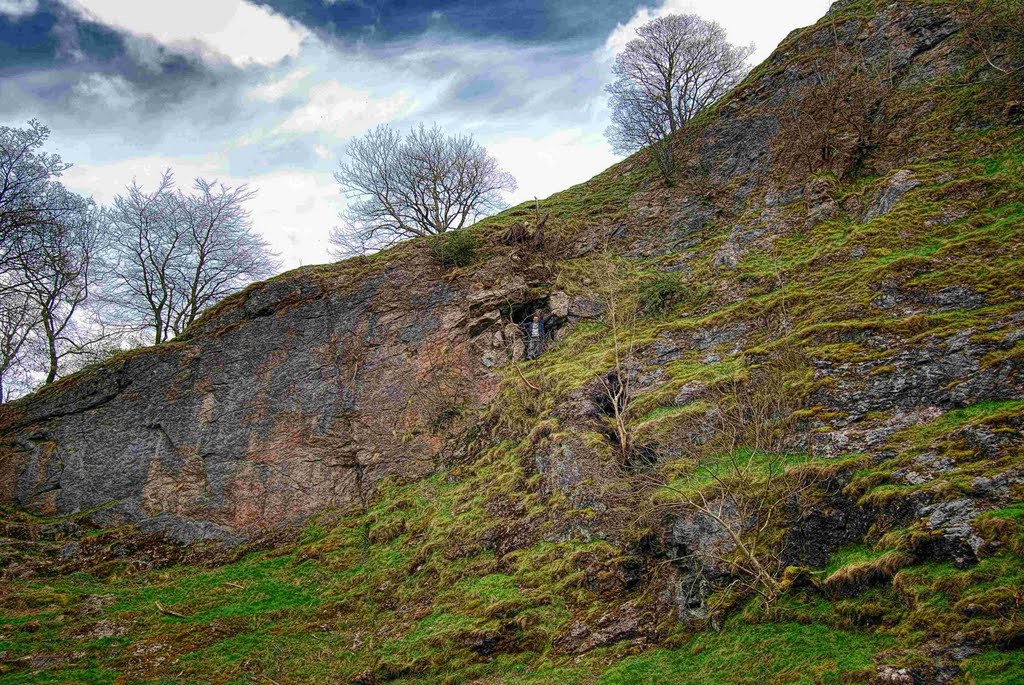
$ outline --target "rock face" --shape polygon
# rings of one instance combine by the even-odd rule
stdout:
[[[386,268],[368,277],[302,275],[258,286],[194,327],[183,340],[145,351],[69,381],[9,408],[0,415],[4,435],[0,500],[57,515],[94,509],[102,522],[133,521],[145,528],[162,529],[183,540],[211,537],[238,537],[266,527],[295,522],[326,507],[350,508],[359,504],[386,474],[413,477],[430,472],[440,439],[430,428],[455,407],[489,400],[496,382],[470,350],[469,325],[475,306],[492,307],[494,295],[468,293],[435,277],[433,264],[415,255],[399,268]]]
[[[887,214],[908,192],[921,185],[920,181],[913,176],[912,172],[905,170],[900,170],[893,175],[879,192],[864,216],[864,220],[868,221]]]

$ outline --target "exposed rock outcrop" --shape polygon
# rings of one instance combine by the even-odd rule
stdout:
[[[416,477],[431,472],[441,439],[429,427],[445,412],[469,402],[487,402],[497,382],[468,346],[479,316],[523,288],[512,284],[498,289],[465,291],[433,276],[434,266],[414,253],[411,260],[364,276],[345,272],[323,276],[315,269],[257,286],[225,302],[178,341],[125,357],[96,371],[81,374],[3,410],[0,421],[4,433],[2,499],[54,515],[94,509],[98,521],[133,521],[145,528],[166,530],[179,539],[245,536],[266,527],[297,522],[319,509],[357,507],[385,475]]]

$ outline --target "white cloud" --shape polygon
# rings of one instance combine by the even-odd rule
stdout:
[[[148,37],[126,34],[124,42],[126,51],[135,63],[154,73],[159,72],[170,56],[165,47]]]
[[[596,132],[575,129],[556,131],[545,135],[502,137],[489,142],[485,140],[487,149],[499,162],[502,167],[517,179],[519,188],[509,199],[515,204],[537,197],[542,198],[588,179],[617,161],[600,132]]]
[[[182,53],[195,54],[209,61],[225,61],[240,67],[253,64],[268,65],[276,64],[286,57],[297,55],[301,45],[310,33],[304,27],[262,6],[243,0],[149,0],[143,1],[107,0],[61,0],[64,4],[93,21],[136,35],[149,37],[168,48]]]
[[[15,19],[31,14],[37,11],[38,7],[38,0],[0,0],[0,14],[6,15]]]
[[[213,155],[202,158],[178,158],[167,155],[146,155],[105,163],[76,162],[64,175],[63,181],[73,191],[93,196],[100,203],[109,204],[115,196],[124,192],[125,187],[135,179],[142,187],[151,189],[159,182],[162,172],[169,167],[173,170],[178,184],[188,186],[195,177],[219,178],[227,182],[231,182],[224,173],[224,160]]]
[[[628,42],[636,37],[636,30],[653,19],[673,12],[667,11],[661,11],[647,7],[640,7],[626,24],[619,23],[608,37],[605,43],[606,57],[611,57],[623,50]]]
[[[292,133],[323,132],[336,137],[345,137],[359,133],[380,123],[388,122],[412,109],[412,99],[404,90],[388,95],[377,95],[370,91],[354,88],[335,81],[325,81],[310,88],[308,102],[292,112],[280,126],[280,130]]]
[[[282,77],[269,80],[249,89],[246,94],[249,100],[269,103],[278,101],[293,91],[300,84],[308,78],[313,70],[309,67],[303,67],[292,71]]]
[[[621,50],[629,40],[635,38],[635,30],[652,19],[669,14],[694,13],[717,22],[725,28],[731,43],[742,45],[754,43],[757,49],[752,58],[752,63],[757,64],[766,59],[779,43],[794,29],[812,24],[825,14],[832,0],[788,0],[782,7],[777,3],[742,0],[666,0],[656,7],[641,7],[626,24],[621,24],[609,35],[605,46],[607,55],[613,55]]]
[[[328,252],[328,237],[330,229],[339,222],[338,216],[343,200],[331,175],[318,171],[286,171],[255,176],[250,181],[253,187],[259,188],[256,198],[249,204],[255,219],[255,227],[270,242],[273,249],[280,254],[286,268],[333,261]]]

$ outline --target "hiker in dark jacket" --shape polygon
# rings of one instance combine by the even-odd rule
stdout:
[[[545,332],[544,324],[539,314],[535,314],[532,319],[527,325],[526,336],[527,334],[527,359],[536,359],[542,351]]]

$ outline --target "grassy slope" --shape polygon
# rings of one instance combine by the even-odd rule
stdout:
[[[559,654],[553,639],[575,618],[602,614],[614,601],[594,591],[592,577],[622,564],[622,552],[604,541],[575,538],[498,555],[493,542],[510,520],[534,521],[556,541],[555,521],[594,514],[539,495],[526,434],[548,415],[517,412],[510,400],[492,424],[496,435],[520,435],[489,448],[470,465],[440,473],[429,480],[386,488],[367,515],[314,522],[298,541],[210,569],[186,565],[134,573],[129,562],[113,562],[97,572],[11,582],[0,593],[0,682],[111,682],[117,675],[161,681],[259,682],[258,674],[283,682],[346,680],[364,674],[399,681],[454,682],[501,677],[502,682],[712,683],[773,682],[841,682],[841,673],[860,673],[878,654],[896,653],[906,664],[925,657],[915,647],[954,630],[989,636],[990,649],[966,662],[970,682],[1018,683],[1024,670],[1019,652],[1000,651],[1021,632],[1023,514],[1019,505],[984,515],[985,531],[1008,544],[970,570],[958,570],[947,564],[923,564],[901,569],[891,579],[849,598],[832,601],[813,590],[792,591],[774,619],[739,614],[719,632],[688,636],[678,624],[665,627],[666,647],[640,654],[629,641],[572,658]],[[785,239],[785,295],[798,325],[793,333],[815,357],[862,361],[879,353],[850,342],[836,343],[828,334],[835,329],[877,329],[910,338],[944,336],[968,327],[985,336],[985,325],[1022,310],[1011,289],[1020,280],[1022,262],[1016,250],[1024,238],[1024,140],[1019,133],[987,144],[989,155],[957,163],[958,180],[922,186],[890,215],[865,225],[840,220]],[[932,488],[951,500],[976,476],[1024,462],[1019,452],[997,465],[972,461],[957,440],[965,425],[1008,426],[1024,413],[1024,403],[1004,401],[957,410],[892,437],[896,457],[861,470],[851,486],[863,499],[903,496],[916,487]],[[864,319],[856,318],[857,307],[875,294],[869,285],[912,266],[921,288],[966,284],[989,295],[982,309]],[[546,389],[542,404],[551,407],[609,359],[607,335],[598,326],[582,329],[526,372]],[[640,336],[651,340],[668,330],[744,318],[784,295],[778,291],[705,312],[684,301],[672,313],[644,320]],[[681,383],[730,370],[693,359],[665,367],[674,379],[641,400],[650,409],[637,418],[649,431],[674,418],[669,403]],[[890,485],[887,474],[928,449],[955,458],[957,467],[924,486]],[[965,178],[994,189],[972,204],[973,212],[953,224],[928,226],[926,220]],[[901,543],[911,531],[890,531],[836,556],[822,577],[870,563]],[[836,270],[830,257],[859,243],[868,247],[867,256]],[[764,255],[751,254],[738,269],[757,277]],[[185,618],[161,613],[158,603]]]
[[[690,633],[669,614],[642,614],[658,626],[659,646],[645,651],[630,639],[574,657],[561,653],[558,638],[573,621],[599,617],[627,598],[643,609],[654,601],[643,587],[621,596],[602,591],[601,577],[618,574],[627,560],[621,548],[585,533],[595,512],[542,492],[531,449],[560,427],[550,411],[611,360],[607,330],[587,325],[524,371],[544,392],[524,406],[513,377],[470,452],[476,457],[424,481],[386,486],[366,514],[311,521],[300,537],[216,566],[182,564],[142,571],[117,555],[117,532],[93,533],[109,549],[108,560],[75,573],[13,580],[0,587],[0,683],[81,682],[343,682],[361,677],[398,682],[810,683],[859,682],[876,662],[912,664],[929,661],[929,644],[956,634],[969,634],[985,648],[967,660],[961,682],[1014,683],[1024,681],[1024,658],[1014,649],[1024,631],[1024,510],[1019,503],[980,515],[975,525],[991,544],[979,564],[966,570],[939,563],[892,562],[920,532],[913,528],[874,531],[862,543],[840,551],[812,576],[835,587],[872,573],[875,580],[838,596],[811,587],[793,588],[772,618],[739,607],[718,632]],[[752,250],[725,276],[712,268],[712,255],[728,234],[724,225],[690,253],[616,265],[638,283],[657,276],[662,265],[684,256],[691,265],[680,296],[667,313],[645,318],[637,334],[644,341],[703,327],[755,320],[785,308],[794,323],[788,337],[812,357],[837,363],[885,360],[885,354],[850,332],[872,332],[907,346],[968,330],[976,337],[1003,335],[1000,322],[1024,310],[1019,291],[1024,267],[1024,133],[1012,127],[949,135],[950,155],[911,167],[925,182],[886,216],[864,224],[846,214],[811,228],[782,233],[771,250]],[[1024,403],[991,402],[958,409],[889,437],[891,457],[879,463],[863,460],[847,492],[873,505],[926,487],[940,501],[971,492],[973,478],[1024,466],[1019,444],[995,463],[980,463],[963,437],[965,426],[1018,435]],[[742,368],[741,354],[708,364],[696,352],[664,368],[669,381],[641,397],[634,421],[641,435],[656,436],[686,411],[671,403],[679,388],[693,379],[714,379]],[[547,200],[545,208],[567,225],[618,215],[636,184],[635,172],[618,170]],[[928,293],[956,284],[986,295],[981,309],[881,313],[870,305],[882,283],[893,280]],[[892,473],[927,451],[952,460],[954,467],[919,487],[892,482]],[[592,258],[563,266],[564,285],[570,289],[600,266]],[[866,178],[839,187],[840,199],[873,193],[885,179]],[[498,546],[520,526],[536,533],[525,547],[506,552]],[[497,228],[533,211],[527,206],[511,209],[487,225]],[[767,334],[746,342],[751,353],[780,343]],[[987,362],[1024,354],[1021,341]],[[952,223],[929,221],[951,208],[959,209]],[[25,523],[25,514],[4,512],[7,523]],[[567,535],[565,521],[577,522],[581,534]],[[855,247],[864,247],[864,258],[848,258]]]

